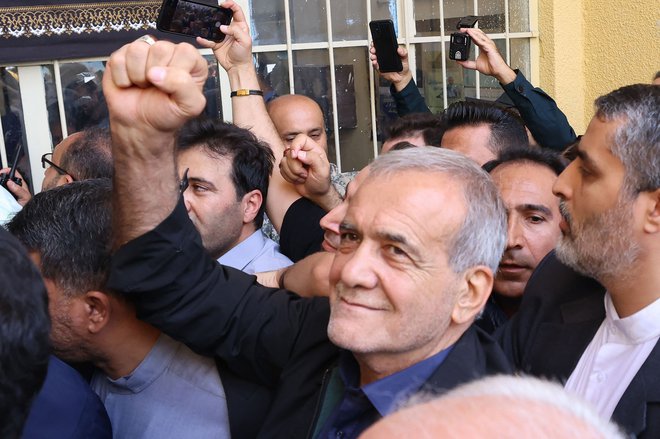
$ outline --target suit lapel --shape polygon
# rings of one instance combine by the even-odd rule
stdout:
[[[547,322],[540,325],[531,356],[530,370],[525,371],[538,376],[550,377],[565,382],[573,371],[585,349],[593,338],[605,317],[602,292],[598,291],[576,300],[560,305],[561,322]]]
[[[660,437],[660,420],[651,418],[648,412],[648,404],[656,404],[656,410],[660,409],[660,366],[660,342],[657,342],[653,350],[631,382],[616,407],[612,417],[614,421],[623,426],[631,433],[638,435],[644,430],[645,437]],[[656,418],[659,413],[655,413]]]

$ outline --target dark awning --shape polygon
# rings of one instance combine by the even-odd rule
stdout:
[[[127,42],[131,41],[146,33],[170,40],[174,39],[172,34],[162,34],[156,30],[156,21],[162,1],[125,1],[109,0],[77,1],[73,3],[51,0],[33,0],[28,7],[25,0],[0,0],[0,64],[4,65],[28,62],[107,56]],[[184,39],[192,43],[193,39]]]

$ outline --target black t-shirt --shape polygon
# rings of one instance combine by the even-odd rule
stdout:
[[[284,216],[280,236],[280,251],[294,262],[296,262],[311,254],[322,250],[321,244],[323,243],[324,232],[319,223],[320,219],[326,214],[326,211],[306,198],[302,197],[291,205]]]

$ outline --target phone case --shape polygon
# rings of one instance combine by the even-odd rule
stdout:
[[[369,24],[376,53],[380,72],[386,73],[389,72],[399,72],[403,70],[403,65],[397,51],[398,46],[393,21],[388,19],[372,21]]]

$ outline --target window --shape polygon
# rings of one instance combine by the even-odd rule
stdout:
[[[246,10],[254,40],[255,61],[262,81],[268,88],[269,97],[290,93],[301,93],[314,98],[325,111],[329,140],[329,156],[345,171],[361,169],[377,154],[387,125],[397,116],[389,90],[389,84],[374,77],[370,67],[368,52],[369,43],[368,20],[393,19],[398,32],[399,43],[408,45],[413,75],[431,110],[437,113],[453,102],[469,97],[494,100],[503,92],[495,80],[464,69],[447,58],[449,35],[455,30],[458,20],[465,15],[477,15],[481,17],[479,26],[494,39],[500,51],[511,65],[530,75],[530,39],[529,0],[416,0],[412,1],[380,0],[249,0]]]
[[[330,157],[344,171],[359,170],[377,155],[387,126],[397,116],[387,84],[376,77],[370,67],[368,21],[378,19],[392,19],[398,32],[399,43],[408,47],[413,76],[430,109],[437,113],[453,102],[469,97],[494,100],[503,92],[494,79],[464,69],[447,58],[449,38],[460,18],[466,15],[480,15],[479,26],[493,39],[509,64],[529,76],[532,62],[530,55],[530,0],[242,0],[242,5],[247,15],[253,37],[254,57],[266,99],[290,93],[302,93],[314,98],[325,111]],[[3,87],[2,127],[4,142],[0,143],[1,163],[6,164],[19,126],[21,140],[29,145],[25,168],[30,168],[29,159],[50,151],[65,135],[88,126],[107,124],[107,112],[100,86],[106,58],[52,61],[26,65],[0,67],[0,77]],[[231,120],[231,106],[228,81],[216,64],[209,50],[203,50],[209,65],[209,77],[204,89],[207,100],[206,114]],[[34,169],[36,189],[40,187],[41,171]],[[31,115],[25,126],[22,117],[23,113]]]

